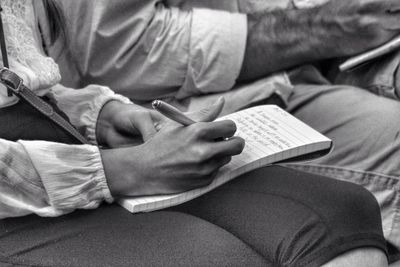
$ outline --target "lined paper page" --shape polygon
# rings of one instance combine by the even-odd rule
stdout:
[[[183,203],[210,191],[215,188],[238,176],[250,171],[275,162],[324,149],[328,149],[331,145],[331,140],[313,129],[285,111],[274,105],[256,106],[255,107],[231,114],[219,119],[219,120],[228,119],[233,120],[236,124],[238,129],[236,135],[245,139],[246,143],[244,150],[240,155],[234,157],[230,163],[222,168],[216,178],[209,186],[174,195],[131,198],[121,200],[120,204],[132,212],[149,211],[163,208]]]

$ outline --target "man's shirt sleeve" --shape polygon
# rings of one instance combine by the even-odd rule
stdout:
[[[184,98],[188,96],[204,93],[217,92],[229,90],[233,87],[240,72],[243,60],[246,43],[247,29],[247,19],[245,15],[205,9],[193,9],[192,14],[192,20],[191,24],[188,57],[188,66],[184,83],[179,92],[176,98]]]
[[[67,1],[62,3],[67,20],[71,54],[60,58],[53,52],[52,56],[58,58],[64,79],[64,84],[71,87],[79,87],[94,83],[107,85],[117,92],[136,100],[149,100],[159,97],[177,96],[181,98],[189,95],[228,90],[232,87],[240,71],[244,55],[247,35],[247,15],[208,9],[182,9],[175,7],[167,7],[160,1],[100,1]],[[77,81],[77,73],[79,77],[79,84],[73,83]],[[75,81],[67,79],[74,76]]]

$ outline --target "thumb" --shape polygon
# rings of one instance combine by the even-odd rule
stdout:
[[[221,112],[223,108],[225,103],[225,98],[221,97],[216,100],[216,102],[209,106],[200,110],[186,113],[190,118],[196,121],[203,122],[209,122],[214,120],[218,117]]]
[[[144,113],[139,113],[140,116],[136,118],[135,116],[135,120],[134,125],[138,130],[142,136],[142,137],[145,142],[156,134],[157,130],[156,131],[156,126],[153,120],[152,116],[150,112],[146,112]]]

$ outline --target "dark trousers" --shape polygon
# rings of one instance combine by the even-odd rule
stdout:
[[[0,220],[0,262],[5,266],[194,266],[318,266],[348,250],[363,247],[374,247],[386,251],[386,246],[382,231],[379,208],[374,198],[368,191],[356,185],[274,166],[262,168],[242,176],[201,197],[176,207],[151,213],[132,214],[117,205],[104,205],[96,210],[82,210],[56,218],[41,218],[34,215],[18,218]],[[3,125],[0,112],[0,123]]]

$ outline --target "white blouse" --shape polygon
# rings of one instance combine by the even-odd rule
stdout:
[[[37,9],[43,8],[40,1],[24,0],[1,0],[2,13],[10,66],[11,70],[16,72],[32,90],[39,95],[53,94],[60,108],[67,114],[71,121],[93,145],[70,145],[40,141],[25,141],[11,142],[0,138],[0,218],[20,216],[35,213],[41,216],[56,216],[70,212],[76,209],[89,209],[98,207],[104,200],[109,202],[113,200],[107,185],[99,150],[96,145],[95,130],[97,118],[100,110],[105,103],[111,100],[115,100],[130,103],[128,99],[114,93],[106,87],[91,85],[78,91],[59,85],[60,73],[57,65],[54,60],[44,55],[37,27]],[[0,87],[0,107],[15,104],[18,100],[14,97],[7,97],[5,87]]]
[[[187,109],[196,109],[222,95],[226,98],[225,114],[241,106],[267,98],[274,92],[286,100],[292,89],[290,82],[285,74],[278,74],[256,82],[252,85],[231,89],[240,70],[245,48],[247,23],[245,15],[201,8],[211,7],[233,11],[248,11],[269,5],[273,8],[285,8],[290,1],[293,7],[306,8],[327,1],[323,0],[220,1],[198,0],[153,0],[143,1],[76,0],[60,2],[67,16],[72,52],[67,58],[60,57],[57,49],[49,51],[61,63],[64,83],[76,87],[83,81],[90,84],[91,80],[105,84],[132,98],[144,101],[161,96],[165,97],[174,96],[179,100],[188,96],[193,96],[175,104]],[[44,56],[41,40],[37,26],[43,19],[44,10],[41,1],[25,0],[0,0],[9,55],[10,68],[22,77],[25,83],[39,95],[50,93],[54,95],[60,108],[67,114],[71,121],[94,145],[69,145],[39,141],[25,141],[11,142],[0,138],[0,218],[26,215],[32,213],[42,216],[57,216],[78,209],[97,208],[102,201],[114,201],[107,186],[99,151],[96,146],[95,127],[99,111],[106,102],[114,100],[130,103],[128,99],[114,93],[106,87],[91,85],[77,91],[60,85],[60,71],[52,58]],[[6,95],[6,89],[0,86],[0,107],[15,104],[17,99]],[[161,2],[170,5],[190,4],[198,8],[192,11],[164,6]],[[126,8],[126,3],[135,13],[118,12]],[[43,39],[48,40],[45,29]],[[105,49],[111,52],[104,54]],[[103,53],[101,58],[97,53]]]

